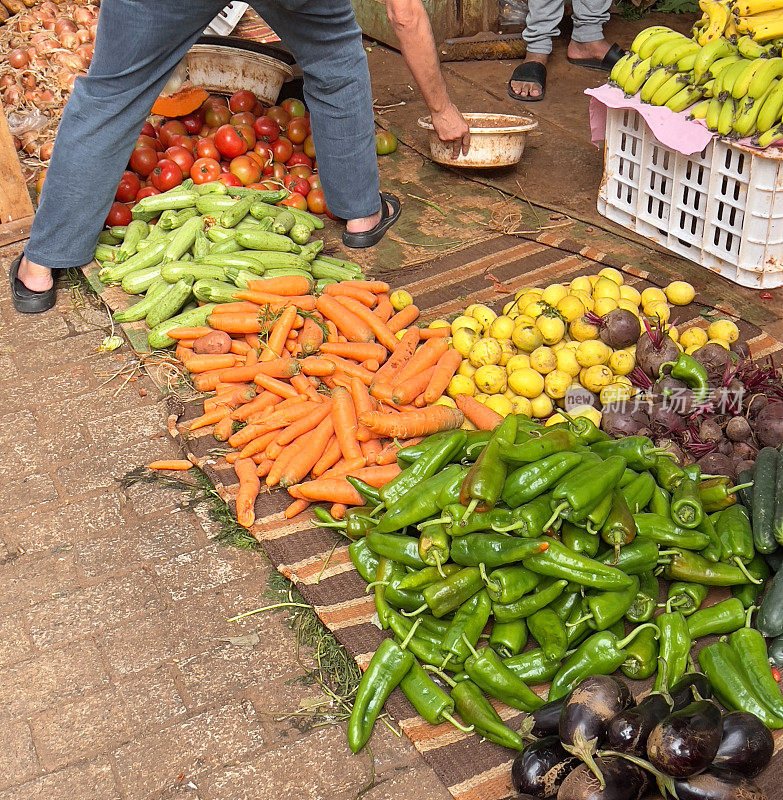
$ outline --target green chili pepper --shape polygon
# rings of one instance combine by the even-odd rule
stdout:
[[[490,647],[484,647],[477,651],[471,647],[472,653],[465,661],[464,670],[472,681],[484,691],[496,699],[514,708],[525,711],[532,711],[544,704],[543,700],[530,689],[499,657]]]
[[[458,471],[456,471],[447,483],[441,488],[436,501],[438,508],[445,509],[448,507],[458,507],[460,510],[459,516],[454,518],[458,521],[464,514],[464,508],[459,503],[459,495],[461,486],[464,479],[468,472],[468,467],[463,467]]]
[[[650,513],[633,514],[637,529],[637,535],[651,540],[660,545],[676,547],[693,550],[703,550],[710,542],[709,536],[701,531],[689,530],[677,526],[673,520]]]
[[[592,675],[609,675],[621,666],[626,658],[625,649],[629,643],[644,630],[655,626],[651,622],[638,627],[623,639],[619,639],[615,633],[607,630],[595,633],[582,643],[564,662],[552,681],[548,697],[549,701],[556,700],[566,695],[585,678]]]
[[[538,590],[531,594],[526,595],[508,604],[493,603],[492,612],[495,620],[501,622],[509,622],[529,616],[548,605],[560,595],[568,584],[567,580],[556,580],[543,586],[539,584]]]
[[[613,456],[575,475],[567,475],[553,488],[551,502],[553,513],[551,520],[552,525],[560,516],[577,522],[585,518],[589,511],[611,492],[625,469],[626,463],[622,456]]]
[[[658,374],[662,376],[664,367],[671,367],[670,373],[671,377],[684,382],[692,391],[694,401],[698,404],[705,403],[709,394],[709,384],[707,372],[704,366],[692,356],[682,352],[675,361],[662,363]]]
[[[527,623],[530,633],[538,643],[548,659],[560,661],[568,648],[568,637],[565,625],[558,615],[550,609],[546,607],[527,617]]]
[[[755,558],[755,552],[752,529],[749,515],[744,507],[738,504],[719,512],[717,518],[716,529],[721,548],[721,561],[734,563],[741,571],[747,571],[746,566]],[[754,584],[759,579],[748,573]]]
[[[508,604],[533,591],[541,581],[541,576],[520,565],[510,565],[493,570],[489,575],[482,574],[490,599],[494,602],[502,604]]]
[[[609,440],[611,437],[596,426],[594,422],[586,417],[573,417],[568,419],[567,424],[570,431],[576,435],[580,442],[585,445],[591,445],[597,442]]]
[[[516,465],[534,462],[555,453],[573,449],[577,443],[576,435],[565,429],[551,430],[538,437],[531,438],[521,444],[510,444],[501,448],[499,452],[501,459],[511,465]]]
[[[639,574],[639,587],[632,603],[625,614],[625,618],[630,622],[635,624],[646,622],[652,618],[657,604],[659,593],[659,586],[658,581],[652,571]]]
[[[446,654],[439,645],[430,641],[422,636],[416,635],[418,629],[424,625],[418,618],[414,623],[395,611],[391,611],[388,618],[389,626],[400,641],[407,642],[406,648],[422,662],[434,666],[454,670],[460,670],[460,666],[451,666]]]
[[[460,491],[460,503],[467,507],[465,513],[466,518],[477,509],[479,512],[492,510],[500,499],[507,473],[507,464],[501,460],[500,453],[514,442],[517,423],[516,416],[509,413],[494,431],[490,440],[464,479]]]
[[[622,488],[626,487],[641,474],[627,467],[623,474],[618,482],[617,487]]]
[[[524,619],[519,619],[510,622],[502,623],[495,621],[490,632],[489,644],[501,658],[505,659],[521,653],[528,641],[528,628]]]
[[[551,489],[558,481],[581,463],[583,458],[581,454],[570,452],[561,452],[523,466],[510,473],[507,478],[501,494],[502,499],[510,508],[515,508],[533,500]]]
[[[616,554],[625,545],[629,544],[635,538],[637,531],[636,524],[623,494],[618,488],[612,493],[611,509],[601,530],[601,539],[607,544],[614,548]]]
[[[462,448],[466,440],[466,432],[459,430],[449,432],[437,443],[433,445],[413,463],[380,490],[380,496],[388,508],[399,501],[409,490],[418,488],[422,481],[435,475],[443,469]]]
[[[675,581],[669,585],[667,597],[667,605],[681,612],[684,616],[688,617],[698,610],[706,598],[708,590],[704,584],[681,581]]]
[[[688,665],[688,658],[691,646],[691,638],[685,616],[681,612],[670,610],[671,606],[667,605],[667,609],[664,613],[655,618],[654,622],[657,626],[659,631],[659,657],[666,665],[666,669],[658,671],[654,685],[654,691],[666,690],[684,675]]]
[[[568,621],[572,612],[580,607],[582,596],[580,589],[574,584],[569,584],[557,598],[550,603],[548,607],[556,613],[564,623]]]
[[[397,458],[398,462],[403,462],[402,466],[418,461],[421,457],[440,447],[444,441],[448,439],[452,431],[444,431],[427,436],[423,440],[416,444],[400,449],[397,454]],[[491,432],[487,431],[481,431],[486,435],[488,439]]]
[[[440,510],[437,501],[442,488],[452,479],[455,474],[463,471],[459,465],[454,464],[446,467],[436,474],[419,483],[410,497],[405,496],[390,506],[376,525],[375,532],[380,533],[392,533],[423,521],[437,514]]]
[[[565,520],[562,526],[560,533],[561,542],[572,551],[583,554],[591,558],[595,556],[598,551],[600,541],[598,535]],[[611,498],[608,503],[611,507]]]
[[[701,469],[697,463],[687,465],[682,468],[684,474],[689,478],[697,482],[701,481]]]
[[[660,487],[656,487],[648,505],[649,511],[652,513],[665,518],[670,518],[670,506],[671,498],[668,492],[664,489]]]
[[[711,513],[723,510],[737,503],[736,493],[749,488],[753,485],[752,481],[732,487],[730,479],[723,477],[715,477],[702,481],[699,486],[699,495],[705,511]]]
[[[449,722],[463,732],[470,730],[459,723],[453,716],[455,709],[455,701],[435,683],[418,661],[414,659],[412,666],[400,682],[399,686],[418,714],[431,724],[436,725],[445,721]]]
[[[776,716],[783,718],[783,699],[778,685],[771,673],[765,637],[757,630],[746,625],[731,633],[728,639],[729,646],[736,652],[738,665],[762,703]]]
[[[697,530],[707,536],[709,540],[708,545],[701,551],[700,555],[707,560],[714,563],[720,561],[721,553],[721,543],[714,525],[710,516],[705,513],[699,525]]]
[[[686,477],[686,473],[677,463],[675,459],[665,455],[658,455],[652,468],[652,472],[658,485],[670,493],[674,491],[682,480]]]
[[[753,579],[754,577],[754,582],[738,586],[732,586],[731,591],[732,595],[740,600],[746,609],[753,605],[755,605],[761,596],[770,575],[770,569],[763,557],[758,553],[751,562],[746,567],[748,572]]]
[[[620,668],[623,674],[630,679],[644,680],[650,677],[656,672],[658,661],[658,631],[654,628],[648,628],[637,636],[625,649],[625,659]]]
[[[767,727],[775,729],[783,727],[783,718],[771,712],[758,696],[754,687],[743,672],[737,653],[731,646],[724,642],[718,641],[699,650],[698,661],[703,671],[712,686],[716,698],[729,710],[740,710],[755,714]]]
[[[400,570],[391,577],[386,587],[385,594],[385,599],[393,608],[407,612],[415,613],[423,607],[426,607],[423,595],[420,591],[402,589],[399,584],[404,578],[406,574],[404,570]]]
[[[622,495],[632,513],[638,513],[648,506],[651,500],[656,487],[656,483],[654,478],[650,472],[643,472],[633,479],[634,480],[622,489]]]
[[[721,563],[712,563],[695,553],[685,550],[674,549],[666,552],[670,557],[664,571],[664,575],[667,580],[679,580],[702,583],[709,586],[731,586],[747,583],[748,579],[737,567]]]
[[[605,496],[601,501],[588,512],[584,521],[586,529],[589,533],[598,534],[608,519],[613,507],[613,492]]]
[[[425,587],[422,593],[426,602],[434,616],[439,618],[450,612],[455,610],[484,587],[480,571],[477,567],[467,567],[439,582]]]
[[[521,750],[524,745],[519,735],[510,729],[504,724],[492,705],[484,696],[480,688],[470,680],[462,680],[452,688],[451,696],[455,703],[456,710],[464,722],[473,726],[475,732],[488,740],[505,747],[516,750]]]
[[[504,664],[522,680],[529,685],[538,685],[552,681],[561,666],[560,662],[548,660],[541,648],[535,649],[504,659]]]
[[[379,490],[358,478],[351,476],[346,476],[346,480],[353,486],[366,501],[374,506],[381,504],[383,501]]]
[[[418,543],[418,552],[419,556],[424,563],[430,566],[438,567],[447,562],[449,558],[450,548],[450,538],[445,530],[445,526],[440,524],[433,526],[428,526],[425,530],[420,533]]]
[[[730,633],[744,626],[746,619],[746,611],[741,601],[736,598],[730,598],[712,606],[700,609],[687,618],[687,625],[691,639],[696,639],[711,635],[720,635]]]
[[[388,558],[381,557],[378,561],[378,568],[374,582],[374,595],[376,611],[382,628],[386,630],[389,626],[389,620],[393,610],[386,600],[385,594],[385,590],[388,583],[398,572],[400,566]]]
[[[342,520],[336,520],[324,509],[316,506],[313,511],[319,522],[315,523],[317,527],[332,528],[340,531],[348,538],[354,541],[363,537],[376,525],[377,521],[366,508],[359,507],[349,509]]]
[[[441,581],[443,578],[460,570],[459,565],[449,563],[441,566],[440,571],[437,567],[431,566],[425,567],[419,570],[409,573],[397,583],[398,588],[404,590],[420,590],[431,584]]]
[[[498,507],[488,512],[475,512],[464,520],[464,507],[458,504],[450,504],[445,507],[443,518],[448,518],[446,531],[452,536],[460,536],[478,531],[510,532],[517,536],[528,538],[540,536],[544,533],[544,526],[551,514],[548,496],[542,496],[532,501],[513,509],[502,508]]]
[[[574,582],[580,585],[605,590],[616,590],[626,588],[633,583],[631,578],[618,569],[570,550],[559,542],[551,538],[548,550],[524,559],[524,566],[539,574]]]
[[[649,438],[642,436],[629,436],[618,439],[611,439],[591,444],[591,450],[599,456],[607,460],[612,457],[622,457],[627,467],[641,472],[652,469],[656,463],[657,457],[668,451],[657,448]]]
[[[692,529],[699,527],[704,515],[704,510],[699,495],[698,483],[686,478],[681,481],[672,494],[671,511],[672,520],[681,527]]]
[[[359,684],[348,724],[348,742],[353,753],[357,753],[367,743],[376,719],[389,695],[411,668],[414,660],[410,652],[403,650],[393,639],[385,639],[375,652]]]
[[[367,535],[366,539],[371,550],[379,556],[383,556],[401,564],[421,570],[426,565],[419,555],[419,541],[413,537],[383,533],[373,531]]]
[[[614,567],[627,575],[642,575],[647,572],[652,572],[658,564],[659,552],[657,544],[648,538],[637,536],[631,543],[622,548],[618,555],[613,549],[597,555],[597,561]]]
[[[632,583],[628,588],[617,591],[606,591],[598,593],[592,593],[585,596],[585,600],[589,613],[585,618],[596,630],[605,630],[624,617],[636,598],[640,584],[638,577],[631,575]]]
[[[480,591],[464,602],[457,610],[442,641],[442,648],[447,652],[453,654],[453,662],[462,663],[470,653],[467,642],[475,647],[491,613],[491,602],[486,591]]]
[[[451,548],[451,559],[456,563],[466,566],[477,566],[483,563],[487,569],[517,562],[545,551],[552,545],[548,539],[524,539],[503,534],[487,533],[473,533],[453,540]]]
[[[364,581],[368,583],[375,581],[378,571],[379,559],[375,553],[369,548],[366,539],[359,539],[349,544],[349,556],[353,564]]]
[[[584,602],[584,598],[580,594],[578,604],[573,608],[566,621],[566,627],[568,634],[568,643],[569,647],[574,647],[578,645],[593,632],[587,617],[589,610]]]
[[[450,620],[444,619],[437,619],[431,615],[422,612],[415,617],[417,621],[421,620],[421,624],[420,629],[423,635],[425,631],[432,634],[437,637],[438,642],[442,642],[450,624]]]

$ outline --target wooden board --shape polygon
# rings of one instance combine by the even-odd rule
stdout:
[[[29,233],[33,218],[34,212],[2,105],[0,103],[0,185],[3,189],[0,193],[0,246],[24,239]]]

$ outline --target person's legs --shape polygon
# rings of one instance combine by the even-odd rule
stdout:
[[[573,30],[567,53],[569,58],[578,60],[583,59],[596,59],[600,61],[607,53],[612,45],[604,38],[603,28],[610,17],[609,9],[611,4],[611,0],[572,0],[573,20]]]
[[[41,292],[52,285],[51,269],[80,266],[91,261],[97,237],[114,197],[115,191],[135,141],[151,107],[171,72],[206,26],[222,7],[222,0],[189,0],[186,4],[169,0],[104,0],[101,6],[93,59],[87,76],[77,79],[61,121],[41,198],[18,277],[30,289]]]
[[[548,58],[552,51],[552,40],[560,34],[559,27],[564,11],[564,0],[529,0],[526,24],[522,36],[526,44],[526,56],[523,63],[535,62],[543,65],[547,64]],[[518,81],[512,79],[510,83],[511,90],[522,97],[539,97],[543,91],[541,85],[536,82],[528,81]]]

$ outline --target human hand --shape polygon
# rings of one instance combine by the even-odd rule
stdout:
[[[470,139],[469,126],[458,109],[452,102],[442,111],[432,113],[432,122],[436,133],[441,141],[452,144],[452,156],[456,159],[460,153],[467,154],[470,146]]]

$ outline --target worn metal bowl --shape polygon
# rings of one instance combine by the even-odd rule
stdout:
[[[207,91],[225,94],[231,94],[240,88],[252,90],[261,103],[272,106],[276,101],[283,83],[293,77],[294,72],[290,66],[282,61],[269,55],[238,47],[213,44],[197,44],[191,47],[186,56],[189,79],[193,85],[202,87]]]
[[[453,158],[451,144],[442,143],[435,132],[430,116],[418,119],[419,126],[429,131],[429,143],[433,160],[444,165],[475,168],[493,168],[509,166],[518,163],[523,154],[527,132],[537,127],[538,123],[529,117],[506,114],[480,113],[467,113],[462,114],[470,127],[471,145],[467,156],[461,153],[457,158]]]

